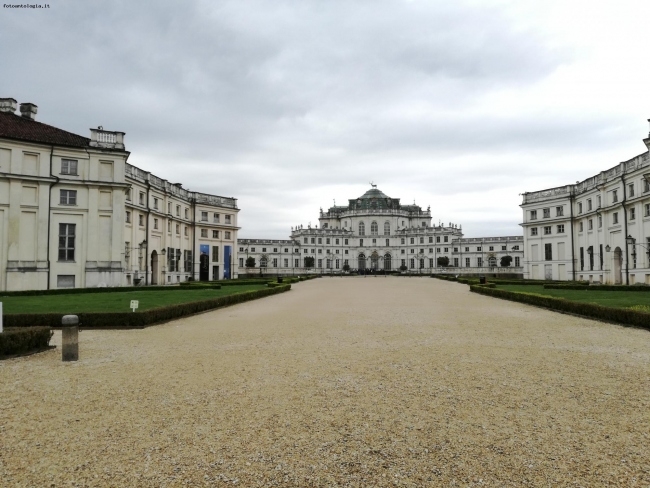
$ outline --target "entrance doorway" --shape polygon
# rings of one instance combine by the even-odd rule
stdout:
[[[151,284],[153,285],[157,285],[158,283],[158,255],[156,251],[154,250],[151,254],[151,273],[152,271],[151,280]]]
[[[620,247],[617,247],[614,251],[614,284],[622,284],[622,262],[623,260],[622,255],[622,251]]]
[[[360,254],[358,258],[358,269],[361,270],[365,270],[366,266],[366,258],[364,254]]]
[[[201,281],[208,281],[209,279],[209,256],[206,254],[201,254],[200,258],[199,279]]]
[[[385,254],[384,259],[384,270],[386,271],[390,271],[391,269],[391,255],[389,254]]]
[[[219,280],[219,266],[213,266],[212,269],[212,279],[215,280]]]

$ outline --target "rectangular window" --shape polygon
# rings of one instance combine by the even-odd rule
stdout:
[[[547,208],[543,209],[543,217],[546,218],[550,218],[550,208]]]
[[[139,194],[139,203],[140,205],[144,205],[145,203],[145,193],[141,192]]]
[[[219,231],[217,230],[213,230],[212,233],[212,238],[217,239],[219,238]]]
[[[251,247],[251,252],[254,252],[252,253],[256,252],[254,246],[252,249]]]
[[[57,288],[75,288],[75,276],[73,275],[57,275]]]
[[[156,218],[154,218],[154,230],[157,230],[158,228],[158,219]]]
[[[601,228],[602,226],[602,216],[600,215],[598,215],[598,227]]]
[[[445,247],[444,250],[445,253],[448,253],[449,252],[449,248],[447,247]],[[423,252],[423,250],[420,251]]]
[[[587,252],[589,256],[589,269],[592,270],[594,269],[594,263],[593,246],[590,246],[587,248]]]
[[[219,247],[217,246],[212,246],[212,262],[218,262],[219,260]]]
[[[444,236],[443,240],[444,242],[448,242],[448,236]]]
[[[431,235],[428,239],[429,244],[430,243],[433,243],[433,238]]]
[[[477,252],[481,252],[482,251],[482,247],[478,246],[480,247],[477,247]]]
[[[390,243],[389,245],[389,239],[384,240],[386,241],[386,247],[389,247]]]
[[[59,244],[58,261],[75,261],[75,238],[76,224],[59,224]]]
[[[512,247],[512,250],[518,251],[519,249],[519,245],[516,245]]]
[[[225,239],[230,240],[231,238],[231,232],[229,231],[225,231]]]
[[[338,238],[335,239],[335,244],[338,245],[339,245],[340,242]]]
[[[372,241],[373,245],[376,244],[377,239],[375,238],[373,238]]]
[[[167,209],[167,213],[170,214],[172,213],[172,203],[170,202],[168,202]]]
[[[579,221],[579,232],[583,232],[584,228],[582,220],[580,223]]]
[[[561,224],[557,225],[557,233],[560,234],[564,233],[564,224]]]
[[[273,258],[272,265],[272,267],[277,268],[278,266],[278,260],[277,258]]]
[[[613,190],[612,193],[612,202],[615,203],[619,200],[618,199],[617,190]]]
[[[530,220],[536,220],[537,218],[537,210],[531,210],[530,213]]]
[[[454,258],[453,262],[454,267],[458,267],[459,265],[459,258]]]
[[[77,197],[77,191],[75,190],[60,190],[60,204],[63,205],[76,205]]]
[[[344,244],[347,245],[348,245],[348,239],[344,239]]]
[[[401,249],[401,254],[405,254],[405,250],[403,249]]]
[[[318,239],[318,243],[319,245],[322,244],[322,238],[319,237]]]
[[[318,254],[322,254],[322,249],[318,249]]]
[[[650,216],[650,202],[649,204],[645,204],[644,209],[645,207],[645,214],[643,214],[647,217]]]
[[[440,237],[441,236],[436,236],[436,243],[440,243],[441,242]]]
[[[127,189],[125,193],[125,197],[126,201],[131,201],[131,189]]]
[[[635,209],[634,207],[629,209],[629,220],[635,220]]]
[[[441,248],[436,248],[436,252],[439,253],[441,252]]]
[[[563,206],[559,206],[557,207],[556,208],[556,216],[563,216]]]
[[[630,184],[628,185],[629,195],[627,196],[631,197],[633,197],[635,196],[634,189],[634,184]]]
[[[538,235],[538,229],[535,227],[531,228],[530,229],[530,234],[531,236],[535,236]]]
[[[614,212],[613,215],[613,224],[618,224],[618,212]]]
[[[363,239],[360,239],[360,246],[363,246]]]
[[[326,243],[328,246],[331,242],[331,239],[330,238],[326,238]]]
[[[592,201],[591,199],[587,199],[587,210],[590,211],[592,210]]]
[[[311,238],[311,244],[315,244],[315,238]]]
[[[424,244],[424,237],[420,237],[420,244]]]
[[[289,267],[289,259],[286,259],[285,257],[284,261],[284,265],[285,269],[287,267]]]
[[[207,238],[208,236],[208,229],[201,229],[201,237],[203,238]]]
[[[180,225],[178,224],[176,224],[176,234],[179,235],[180,235]]]
[[[69,159],[61,159],[61,174],[72,175],[78,175],[78,161]]]
[[[545,260],[548,261],[552,260],[552,245],[551,243],[547,243],[546,245],[545,243]]]
[[[184,236],[189,236],[189,230],[187,226],[184,226]]]
[[[579,250],[580,264],[580,269],[583,270],[584,270],[584,248],[582,247],[581,246]]]
[[[225,215],[225,224],[231,224],[231,215]]]
[[[470,258],[465,258],[465,265],[466,267],[470,267]]]
[[[503,251],[507,251],[507,246],[501,246],[501,250]]]
[[[318,259],[317,267],[320,268],[322,268],[322,259]]]
[[[601,201],[601,197],[599,194],[597,197],[597,206],[599,209],[602,205],[601,204],[602,199]]]
[[[153,204],[153,208],[157,210],[158,208],[158,200],[159,202],[158,198],[154,198],[153,200],[154,206]]]
[[[184,212],[185,219],[189,219],[189,210],[190,209],[186,208],[185,207]]]
[[[593,230],[593,219],[588,219],[588,230]]]
[[[242,268],[244,267],[244,258],[239,258],[239,267]]]
[[[207,222],[208,220],[208,212],[206,211],[202,211],[201,214],[201,221],[203,221]]]
[[[131,213],[130,211],[126,211],[126,223],[131,223]]]
[[[481,257],[478,257],[477,260],[477,265],[478,267],[482,267],[483,265],[483,261]]]
[[[177,205],[176,208],[176,216],[179,217],[180,217],[180,209],[181,209],[180,205]]]
[[[139,219],[139,226],[144,227],[144,215],[140,214],[138,215]]]
[[[410,268],[413,269],[415,268],[415,261],[414,259],[410,259]]]
[[[188,250],[184,251],[184,272],[191,272],[192,270],[192,251]],[[180,259],[180,254],[179,257]]]
[[[650,180],[644,179],[644,192],[646,192],[650,191]]]
[[[470,248],[469,247],[465,247],[465,252],[469,252]]]
[[[414,244],[415,242],[414,238],[412,236],[410,239],[410,244]]]
[[[515,257],[515,267],[519,267],[520,265],[520,257]]]
[[[494,251],[494,246],[489,246],[489,251]]]
[[[582,202],[579,202],[578,205],[578,214],[581,214],[582,212]]]

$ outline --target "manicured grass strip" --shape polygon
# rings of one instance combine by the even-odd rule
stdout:
[[[50,296],[33,296],[1,297],[5,314],[28,313],[52,313],[75,314],[87,312],[130,312],[130,300],[139,300],[139,307],[136,313],[144,312],[151,309],[174,304],[204,300],[249,291],[264,289],[264,284],[250,285],[217,289],[167,289],[143,291],[148,289],[134,291]]]
[[[125,312],[103,313],[79,313],[80,328],[84,329],[95,328],[140,328],[205,311],[221,307],[235,304],[285,292],[290,290],[291,285],[285,285],[281,287],[265,288],[249,291],[233,293],[227,295],[199,301],[181,303],[158,308],[154,308],[140,313]],[[13,314],[4,316],[4,321],[7,327],[22,327],[49,326],[53,328],[60,328],[63,314],[59,313],[49,313],[47,314]]]
[[[590,303],[608,307],[621,308],[627,308],[636,305],[650,305],[650,294],[644,291],[636,291],[634,290],[622,292],[614,291],[596,293],[591,290],[557,289],[551,289],[545,286],[498,285],[498,289],[516,292],[534,293],[545,296],[559,298],[584,303]]]
[[[11,328],[4,329],[0,336],[0,358],[28,353],[41,350],[47,349],[52,335],[50,327],[31,327],[29,328],[21,328],[17,329]]]
[[[473,292],[494,297],[528,304],[596,319],[614,322],[624,325],[634,326],[650,330],[650,313],[635,310],[605,306],[587,302],[574,301],[559,297],[530,293],[530,287],[526,287],[526,292],[508,290],[504,287],[494,288],[473,285],[469,288]]]
[[[626,292],[650,292],[650,286],[640,285],[634,285],[630,286],[626,285],[588,285],[566,284],[547,284],[543,286],[546,289],[571,290],[601,291]]]
[[[6,291],[0,291],[0,302],[4,297],[25,296],[67,295],[93,294],[120,293],[131,291],[135,291],[152,292],[164,290],[178,290],[185,289],[178,286],[175,285],[171,286],[146,286],[130,287],[74,288],[47,290]],[[207,285],[213,288],[220,288],[219,284]]]

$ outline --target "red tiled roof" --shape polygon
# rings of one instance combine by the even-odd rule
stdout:
[[[79,147],[88,147],[90,139],[66,131],[13,113],[4,112],[0,112],[0,137],[15,139],[26,141],[66,146]]]

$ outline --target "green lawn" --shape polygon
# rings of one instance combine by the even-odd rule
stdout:
[[[196,290],[189,290],[135,291],[125,292],[54,295],[7,297],[0,296],[5,314],[28,313],[60,313],[73,314],[85,312],[129,312],[130,300],[139,300],[138,312],[174,304],[198,301],[255,290],[266,288],[266,285],[243,285],[241,286],[223,287],[222,289]]]
[[[496,288],[516,292],[523,292],[532,293],[560,298],[565,298],[572,301],[591,303],[616,308],[627,308],[636,305],[641,305],[650,306],[650,292],[631,292],[572,290],[544,289],[543,286],[525,285],[498,285]]]

